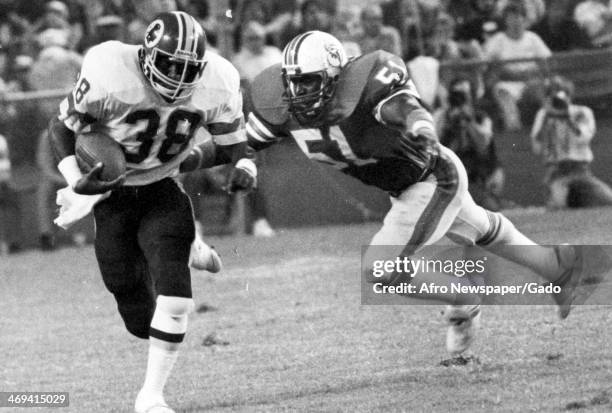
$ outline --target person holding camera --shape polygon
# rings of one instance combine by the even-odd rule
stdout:
[[[459,157],[465,166],[468,174],[470,192],[476,203],[490,210],[497,211],[502,208],[502,201],[500,197],[503,187],[505,175],[497,155],[493,137],[493,122],[487,113],[476,108],[473,103],[473,96],[471,84],[468,78],[457,77],[449,83],[447,104],[434,113],[434,118],[441,143],[455,152]]]
[[[589,145],[596,132],[596,122],[592,111],[589,107],[572,103],[574,86],[571,81],[561,76],[554,76],[547,83],[545,102],[536,115],[531,133],[532,151],[543,159],[546,169],[544,182],[549,188],[548,206],[552,208],[577,207],[612,205],[612,188],[592,174],[590,167],[594,155]]]

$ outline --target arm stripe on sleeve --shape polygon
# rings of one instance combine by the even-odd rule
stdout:
[[[373,114],[376,120],[384,125],[386,124],[382,118],[380,113],[383,105],[393,98],[400,95],[405,94],[415,98],[418,100],[421,99],[411,91],[407,89],[400,89],[385,98],[378,103],[374,109]]]
[[[417,133],[419,129],[428,129],[434,131],[435,131],[435,127],[431,121],[429,120],[421,119],[417,119],[413,124],[411,130],[411,132],[416,134]]]
[[[228,145],[233,145],[242,142],[246,142],[246,137],[244,132],[244,128],[236,131],[227,134],[215,135],[211,136],[216,144],[225,146]]]
[[[251,112],[248,117],[248,124],[251,124],[254,129],[262,136],[265,138],[272,139],[270,138],[275,138],[275,136],[257,117]]]
[[[266,142],[267,140],[264,136],[260,135],[257,130],[253,127],[251,122],[248,122],[246,126],[247,137],[252,138],[258,141],[262,142]]]

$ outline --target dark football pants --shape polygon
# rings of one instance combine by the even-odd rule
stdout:
[[[114,294],[121,315],[129,332],[140,338],[148,338],[150,324],[155,308],[155,299],[157,295],[174,296],[191,298],[191,282],[188,261],[195,232],[191,205],[188,197],[173,179],[168,178],[146,186],[126,186],[113,191],[110,197],[96,205],[94,209],[96,229],[95,252],[104,283],[109,291]]]

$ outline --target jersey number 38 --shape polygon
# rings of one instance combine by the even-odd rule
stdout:
[[[164,134],[166,137],[162,142],[157,154],[157,158],[162,162],[167,162],[183,150],[189,142],[200,123],[201,117],[200,113],[189,112],[185,110],[177,108],[169,115]],[[129,124],[134,125],[141,121],[147,121],[144,129],[136,134],[135,138],[140,144],[136,153],[126,152],[126,158],[127,162],[136,164],[142,162],[149,156],[160,126],[160,116],[155,109],[147,109],[133,112],[128,115],[125,120]]]

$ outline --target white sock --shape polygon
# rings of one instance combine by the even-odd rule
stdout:
[[[487,241],[481,245],[483,248],[511,261],[522,265],[532,270],[547,280],[554,280],[558,278],[561,270],[559,260],[554,247],[538,245],[517,229],[506,217],[499,213],[488,212],[489,218],[491,222],[491,230]]]
[[[151,344],[149,347],[149,351],[147,369],[144,383],[140,391],[136,400],[136,410],[143,409],[143,407],[149,407],[158,403],[165,404],[163,393],[166,382],[178,357],[178,351],[170,351]]]

